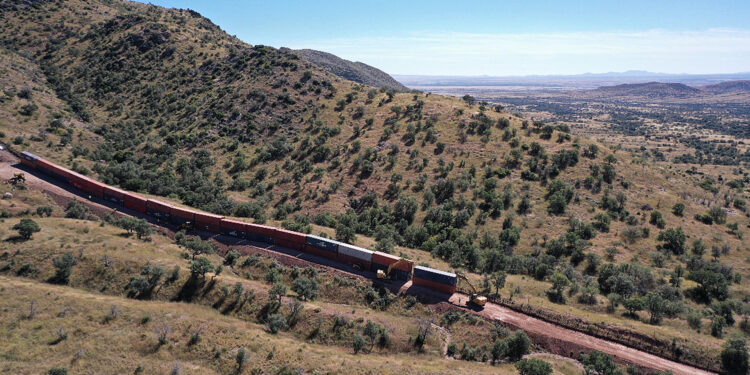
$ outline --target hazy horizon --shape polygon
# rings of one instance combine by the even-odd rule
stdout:
[[[590,0],[573,3],[550,3],[542,0],[501,4],[490,1],[480,1],[468,6],[444,0],[399,2],[389,1],[375,3],[336,1],[315,2],[281,1],[272,3],[255,1],[243,2],[187,0],[154,0],[155,5],[194,9],[245,42],[296,49],[307,48],[329,52],[346,59],[366,63],[394,75],[522,76],[527,75],[563,75],[640,70],[679,74],[718,74],[750,71],[750,2],[724,0],[713,2],[687,1],[654,3],[646,0],[636,0],[626,3],[604,2]]]

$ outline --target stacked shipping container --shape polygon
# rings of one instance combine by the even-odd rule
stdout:
[[[147,199],[138,195],[103,184],[45,160],[31,153],[23,152],[20,159],[24,165],[38,169],[95,196],[139,212],[148,214],[163,220],[169,220],[176,224],[181,224],[187,221],[193,221],[198,229],[225,234],[254,241],[273,244],[318,255],[350,265],[373,271],[382,270],[386,271],[389,266],[400,260],[397,256],[373,251],[342,243],[329,239],[268,226],[243,222],[224,218],[220,216],[172,206],[157,200]],[[408,280],[411,276],[414,284],[446,293],[454,293],[456,289],[457,279],[455,274],[421,266],[413,267],[413,263],[402,263],[391,271],[391,279]]]
[[[413,281],[413,285],[422,286],[445,293],[452,294],[456,292],[457,278],[455,274],[426,267],[420,266],[416,266],[414,269],[412,281]]]

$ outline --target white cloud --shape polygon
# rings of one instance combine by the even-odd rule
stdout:
[[[347,59],[361,61],[378,67],[392,74],[455,74],[460,75],[571,74],[575,73],[617,71],[638,69],[670,73],[713,73],[750,71],[750,30],[732,29],[711,29],[700,31],[671,31],[658,29],[632,32],[591,32],[480,34],[445,32],[432,33],[422,32],[396,37],[341,38],[301,42],[291,48],[311,48],[330,52]]]

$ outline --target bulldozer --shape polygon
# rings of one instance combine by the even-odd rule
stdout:
[[[464,281],[470,288],[471,292],[469,296],[469,302],[475,305],[480,307],[484,307],[487,301],[487,297],[479,295],[476,288],[474,286],[464,275],[456,274],[457,278]]]
[[[402,264],[410,264],[413,268],[413,262],[404,258],[400,258],[399,260],[391,264],[387,269],[387,271],[379,270],[377,270],[377,278],[383,280],[390,280],[391,276],[391,271],[396,267]]]
[[[13,177],[7,180],[7,183],[14,185],[25,183],[26,179],[25,178],[25,174],[23,173],[15,173]]]

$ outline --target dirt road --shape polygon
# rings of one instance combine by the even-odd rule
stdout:
[[[676,375],[690,375],[709,374],[713,373],[675,362],[641,351],[616,343],[608,341],[555,325],[533,317],[519,313],[506,307],[490,303],[487,303],[483,310],[475,311],[479,315],[523,329],[533,337],[548,337],[560,340],[571,349],[580,348],[587,350],[594,349],[613,356],[621,362],[630,363],[656,370],[670,370]],[[449,303],[471,309],[465,305],[469,298],[467,295],[457,293],[450,297]],[[569,355],[563,352],[558,354]]]
[[[552,353],[567,356],[575,356],[580,351],[597,350],[613,356],[618,362],[633,364],[655,370],[670,370],[676,375],[700,375],[713,373],[675,362],[625,346],[555,325],[496,304],[489,303],[481,310],[477,311],[467,306],[468,296],[457,292],[446,302],[454,308],[461,308],[512,327],[525,330],[535,342],[544,346]],[[27,187],[47,192],[58,197],[85,199],[86,197],[77,196],[72,189],[57,182],[47,176],[18,168],[18,159],[4,149],[0,154],[0,179],[7,179],[19,172],[26,172]],[[347,271],[327,260],[292,250],[269,247],[263,248],[248,244],[225,245],[249,252],[269,255],[273,252],[273,257],[282,261],[296,263],[302,262],[330,268],[337,272],[356,277],[373,277],[353,270]],[[409,282],[402,285],[394,285],[394,292],[400,290],[405,293],[418,295],[422,298],[426,295],[435,295],[438,303],[446,304],[444,295],[438,295],[428,290],[412,286]],[[112,208],[105,202],[86,202],[93,210],[102,213],[111,212]]]

